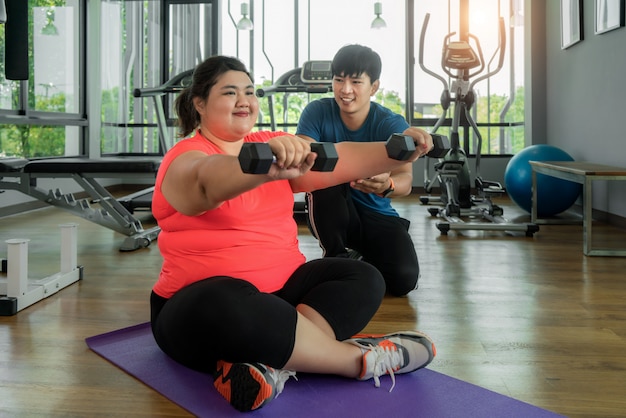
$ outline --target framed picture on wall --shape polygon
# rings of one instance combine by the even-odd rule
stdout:
[[[561,48],[566,49],[583,40],[583,31],[582,8],[582,0],[560,0],[561,28]]]
[[[625,0],[595,0],[595,34],[600,34],[625,26],[625,16],[624,14]]]

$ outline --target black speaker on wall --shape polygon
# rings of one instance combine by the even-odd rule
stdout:
[[[6,9],[5,40],[5,78],[9,80],[27,80],[29,63],[28,56],[28,1],[22,0],[4,0]]]

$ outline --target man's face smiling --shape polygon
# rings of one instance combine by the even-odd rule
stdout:
[[[370,107],[370,97],[376,93],[380,82],[377,79],[373,84],[367,72],[362,74],[347,76],[344,74],[334,76],[332,86],[335,99],[342,113],[349,114],[357,114],[364,113],[366,116]]]

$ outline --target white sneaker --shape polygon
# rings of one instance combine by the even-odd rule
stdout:
[[[409,373],[424,367],[428,365],[436,355],[436,349],[434,343],[426,334],[416,331],[407,331],[378,336],[366,336],[353,338],[346,341],[360,347],[363,352],[362,372],[357,380],[367,380],[373,377],[376,387],[380,387],[380,376],[388,374],[392,377],[391,391],[395,385],[395,374]]]

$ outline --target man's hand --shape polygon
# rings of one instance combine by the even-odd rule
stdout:
[[[364,179],[360,179],[350,182],[351,187],[362,192],[366,193],[370,193],[381,194],[390,187],[390,173],[386,172],[375,176]]]
[[[402,133],[405,135],[411,136],[414,140],[416,147],[416,151],[418,155],[415,159],[427,154],[427,153],[434,148],[433,140],[430,134],[424,130],[420,128],[414,127],[409,127]]]

